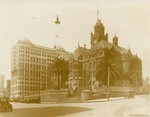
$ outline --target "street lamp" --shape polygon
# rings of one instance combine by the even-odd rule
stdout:
[[[40,84],[41,86],[40,82],[40,78],[39,76],[39,80],[38,84],[39,84],[38,88],[39,94],[38,92],[39,96],[38,94],[39,101],[40,99]]]
[[[40,93],[41,87],[41,80],[40,80],[43,76],[44,75],[39,75],[42,77],[39,77],[39,81],[38,82],[39,86],[38,87],[38,92],[39,90],[38,94],[39,102],[41,99],[41,91]]]
[[[137,83],[138,85],[138,78],[137,80],[138,75],[138,71],[136,71],[136,88],[138,87]]]
[[[108,75],[107,88],[107,99],[109,102],[110,98],[110,86],[109,88],[110,82],[110,66],[108,66]]]

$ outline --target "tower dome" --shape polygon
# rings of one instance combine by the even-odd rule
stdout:
[[[115,36],[112,38],[116,40],[117,39],[118,41],[118,38],[115,33]]]
[[[104,27],[103,24],[102,24],[100,19],[98,19],[95,25],[96,26],[100,27]]]

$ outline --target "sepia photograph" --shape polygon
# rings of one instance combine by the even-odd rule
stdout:
[[[9,0],[0,0],[0,117],[150,117],[150,0]]]

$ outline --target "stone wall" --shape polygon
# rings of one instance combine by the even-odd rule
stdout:
[[[41,99],[41,103],[50,102],[58,102],[61,98],[65,98],[67,95],[67,90],[44,90],[46,91],[41,91],[41,95],[40,93]]]

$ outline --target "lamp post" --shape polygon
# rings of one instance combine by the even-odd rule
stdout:
[[[38,90],[39,92],[38,93],[39,95],[38,96],[40,100],[40,77],[39,80],[38,85],[39,83]]]
[[[39,81],[38,80],[39,87],[38,92],[39,90],[38,94],[38,98],[40,103],[41,97],[41,91],[40,93],[41,87],[41,80],[40,79],[42,76],[41,74],[41,77],[39,77]]]
[[[147,78],[148,91],[148,99],[150,100],[150,82],[150,78]],[[148,100],[149,109],[150,111],[150,101],[149,101]],[[150,112],[149,110],[149,114],[150,116]]]
[[[108,66],[108,75],[107,88],[107,99],[109,102],[110,98],[110,86],[109,88],[110,82],[110,66]]]
[[[137,80],[138,75],[138,71],[136,71],[136,89],[138,86],[138,78]]]

